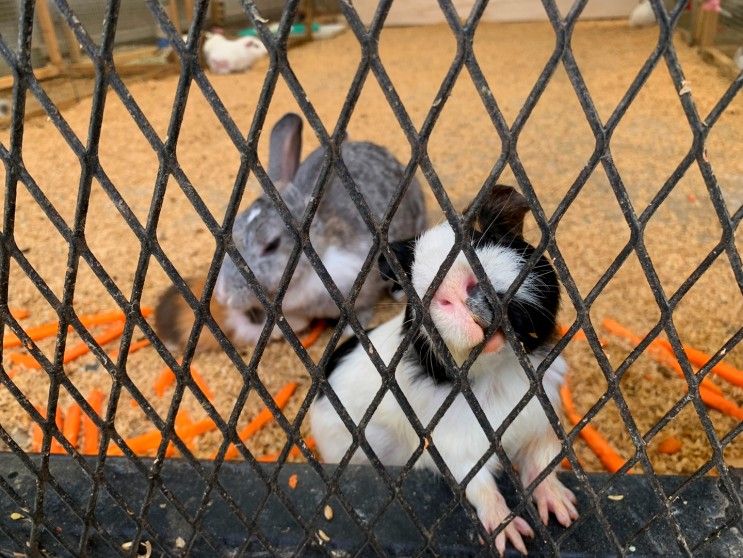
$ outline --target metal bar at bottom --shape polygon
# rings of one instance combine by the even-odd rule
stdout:
[[[602,506],[620,542],[628,540],[657,512],[658,503],[648,496],[649,478],[643,475],[624,475],[611,480],[608,474],[590,474],[589,479],[596,491],[612,483],[604,493]],[[671,504],[674,515],[690,541],[700,542],[706,535],[736,515],[719,486],[717,477],[705,476],[686,487]],[[359,541],[365,539],[332,496],[329,504],[331,511],[319,515],[315,538],[307,548],[308,555],[365,555]],[[401,492],[425,526],[434,523],[449,506],[452,494],[443,481],[425,471],[412,471],[403,481]],[[339,488],[362,517],[373,517],[389,498],[388,489],[370,466],[349,466],[340,479]],[[386,509],[374,528],[380,544],[389,555],[414,555],[426,544],[421,535],[396,502]],[[308,465],[286,464],[280,473],[278,484],[304,517],[310,517],[324,497],[327,488],[314,470]],[[225,502],[215,495],[210,502],[201,527],[229,548],[247,547],[249,555],[264,555],[266,551],[258,540],[252,541]],[[477,532],[460,508],[447,517],[435,532],[432,545],[441,556],[474,556],[482,551]],[[275,550],[281,554],[296,548],[307,535],[273,494],[258,519],[259,526]],[[242,463],[224,463],[220,472],[220,480],[247,514],[261,501],[267,488],[250,468]],[[135,525],[117,505],[107,506],[104,495],[96,512],[100,522],[112,529],[104,535],[107,544],[96,534],[90,537],[88,552],[91,557],[110,550],[109,543],[124,544],[135,536]],[[561,556],[604,556],[610,547],[600,524],[593,515],[571,532],[561,545]],[[132,510],[146,497],[147,479],[125,459],[113,457],[107,461],[105,474],[110,483],[126,494]],[[194,481],[189,464],[181,460],[166,460],[161,473],[164,485],[179,495],[186,506],[199,506],[204,487]],[[176,554],[189,532],[183,517],[163,498],[152,506],[148,519],[162,534],[162,543],[172,545],[171,551]],[[633,540],[628,550],[633,555],[675,556],[679,551],[670,529],[661,518]],[[49,470],[54,477],[62,480],[72,495],[90,490],[89,481],[75,462],[67,456],[51,456]],[[20,496],[32,497],[36,478],[10,454],[3,452],[0,456],[0,473]],[[705,546],[696,556],[743,556],[743,535],[736,529],[727,529],[715,540]],[[49,524],[57,526],[57,535],[74,538],[81,527],[61,500],[50,499],[45,511]],[[18,518],[17,505],[9,498],[0,498],[0,528],[21,541],[29,536],[30,523]],[[572,473],[561,473],[561,480],[577,494],[581,511],[590,513],[589,500]],[[680,476],[657,476],[666,494],[671,494],[688,479]],[[551,554],[545,544],[532,539],[529,543],[530,555]],[[190,556],[210,556],[213,550],[205,544],[202,549],[197,541]],[[515,505],[514,490],[504,482],[501,487],[509,504]],[[743,494],[743,471],[737,469],[733,475],[738,492]],[[548,527],[556,539],[564,531],[553,519]],[[47,533],[51,547],[56,547],[52,537]],[[6,550],[0,540],[0,556]],[[396,468],[390,468],[391,476],[396,477]],[[206,469],[214,465],[204,461]]]

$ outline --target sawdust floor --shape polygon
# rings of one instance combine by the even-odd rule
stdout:
[[[612,153],[635,210],[641,213],[690,147],[692,136],[667,71],[661,62],[612,135]],[[559,68],[520,135],[517,151],[547,214],[551,214],[592,153],[594,138],[563,69]],[[502,148],[469,77],[464,73],[448,100],[428,146],[432,162],[454,205],[462,209],[479,189]],[[653,262],[653,272],[670,296],[719,241],[721,229],[698,169],[693,166],[653,217],[645,230],[645,244]],[[560,250],[582,295],[586,295],[627,242],[630,234],[604,171],[598,167],[556,229]],[[606,120],[657,41],[657,29],[628,30],[622,22],[588,22],[578,24],[571,44],[599,114]],[[475,39],[475,52],[504,114],[512,123],[555,44],[549,24],[481,25]],[[447,27],[384,30],[380,42],[381,57],[414,123],[419,127],[455,54],[455,41]],[[178,146],[178,158],[195,188],[217,220],[221,220],[239,167],[239,155],[196,86],[191,89]],[[712,354],[743,325],[743,298],[724,253],[690,290],[674,312],[674,322],[684,342]],[[100,147],[100,163],[139,219],[145,223],[157,173],[157,158],[115,94],[107,98]],[[359,46],[350,32],[336,38],[290,50],[290,62],[327,127],[332,130],[359,60]],[[28,121],[22,150],[26,166],[67,224],[72,226],[80,169],[78,161],[51,122],[43,118]],[[99,184],[94,179],[86,228],[86,241],[124,294],[130,295],[140,246]],[[170,180],[156,237],[183,276],[204,274],[216,245],[175,182]],[[637,257],[632,253],[590,308],[594,326],[611,316],[642,335],[658,321],[659,311]],[[16,210],[15,239],[21,250],[56,295],[61,298],[68,248],[37,204],[21,186]],[[682,395],[682,381],[644,356],[631,366],[620,382],[637,431],[644,435]],[[689,405],[648,443],[647,454],[658,473],[691,473],[708,460],[713,452],[696,411]],[[710,133],[707,150],[731,214],[743,204],[743,101],[740,94]],[[349,126],[350,136],[385,144],[403,161],[411,151],[374,78],[368,78]],[[276,341],[267,348],[257,372],[272,394],[290,380],[300,387],[285,410],[293,421],[310,384],[307,373],[286,343]],[[265,61],[245,75],[210,76],[213,85],[243,131],[248,128],[267,66]],[[574,341],[566,351],[576,406],[585,413],[607,389],[605,378],[586,342]],[[213,405],[228,418],[244,381],[224,354],[196,354],[195,363],[214,393]],[[699,112],[705,116],[729,84],[678,40],[677,48]],[[177,77],[131,84],[131,93],[160,137],[165,139]],[[126,372],[164,418],[174,391],[161,398],[154,394],[153,381],[164,365],[152,347],[131,354]],[[14,262],[10,278],[10,307],[31,310],[24,327],[55,319],[53,311]],[[88,266],[81,261],[74,301],[77,314],[88,314],[117,307]],[[70,381],[85,395],[94,387],[109,392],[111,376],[88,355],[64,367]],[[6,387],[0,388],[0,422],[23,447],[29,447],[30,420]],[[11,364],[5,351],[5,369],[14,372],[13,383],[35,405],[46,405],[50,385],[46,374]],[[628,457],[635,451],[613,400],[592,421],[622,455]],[[119,403],[114,426],[123,437],[135,436],[154,427],[124,391]],[[279,450],[286,441],[282,432],[275,424],[261,430],[247,445],[258,455]],[[154,259],[150,262],[142,304],[152,306],[170,281]],[[85,141],[91,103],[90,98],[63,112],[71,128]],[[269,124],[298,106],[284,84],[279,81],[267,119]],[[195,455],[208,458],[221,442],[222,436],[214,431],[193,441]],[[618,366],[632,347],[602,332],[609,341],[605,351],[612,366]],[[723,436],[739,422],[714,410],[708,413],[718,435]],[[724,449],[729,465],[742,465],[743,443],[738,438]],[[671,435],[682,440],[681,450],[671,456],[658,453],[658,442]],[[182,405],[195,421],[205,417],[203,408],[187,390]],[[240,427],[254,417],[262,405],[252,393],[240,416]],[[577,454],[589,470],[601,470],[600,464],[578,439]],[[743,390],[716,379],[726,396],[743,406]],[[743,369],[743,345],[728,353],[725,362]],[[560,322],[571,324],[575,313],[566,296]],[[318,144],[308,127],[304,127],[304,155]],[[244,206],[258,194],[257,184],[250,179]],[[429,211],[432,221],[441,215],[429,190]],[[319,360],[328,334],[308,352]],[[259,151],[266,162],[268,133],[263,134]],[[65,409],[72,400],[63,388],[60,402]],[[40,346],[52,357],[52,341]],[[536,241],[536,226],[532,222],[528,235]],[[514,183],[509,170],[501,181]],[[743,249],[739,230],[736,250]],[[8,146],[8,130],[1,141]]]

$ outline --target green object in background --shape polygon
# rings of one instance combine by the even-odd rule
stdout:
[[[290,32],[290,36],[302,36],[306,33],[306,29],[305,24],[301,23],[297,23],[292,25]],[[237,35],[241,37],[250,36],[257,36],[257,31],[253,28],[247,28],[238,31]],[[312,23],[312,29],[313,33],[319,31],[321,26],[317,23]]]

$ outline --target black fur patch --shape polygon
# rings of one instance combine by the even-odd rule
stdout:
[[[405,358],[409,358],[413,363],[419,365],[421,369],[420,375],[429,377],[437,384],[450,382],[452,379],[445,366],[438,357],[436,352],[432,346],[429,338],[423,335],[416,335],[408,352]],[[405,336],[412,326],[413,316],[413,310],[411,306],[407,304],[406,308],[402,335]]]
[[[524,346],[527,352],[534,350],[546,342],[553,335],[559,306],[560,296],[558,279],[552,265],[544,255],[540,256],[535,266],[525,281],[536,276],[538,283],[533,293],[538,301],[530,303],[512,297],[507,308],[508,318],[519,340]],[[477,238],[474,233],[475,246],[498,245],[507,246],[517,252],[527,262],[533,255],[536,250],[521,237],[504,236],[496,239]],[[504,291],[496,294],[503,295]]]
[[[531,352],[546,343],[554,332],[560,297],[558,280],[553,267],[545,255],[540,255],[536,264],[526,280],[536,277],[538,282],[534,291],[536,302],[530,303],[512,297],[506,309],[509,321],[514,329],[518,340],[523,344],[526,352]],[[516,252],[526,261],[532,257],[536,249],[523,239],[523,219],[529,208],[525,199],[515,189],[497,184],[490,199],[484,203],[473,223],[471,231],[473,245],[476,249],[491,245],[506,247]],[[439,383],[450,382],[451,378],[427,336],[419,335],[411,346],[410,357],[421,367],[422,373]],[[409,305],[406,309],[405,324],[411,324],[412,310]],[[412,326],[405,325],[403,335]],[[505,293],[496,291],[499,296]]]
[[[358,337],[353,335],[337,346],[335,350],[330,357],[323,370],[326,379],[329,379],[332,374],[346,357],[352,353],[360,344]],[[368,335],[376,328],[372,328],[365,330]],[[320,391],[318,398],[323,397],[324,393]]]
[[[394,252],[409,280],[410,279],[412,267],[414,259],[415,238],[392,242],[388,245],[393,253]],[[384,255],[382,253],[378,259],[378,264],[380,273],[383,279],[392,281],[394,285],[393,290],[402,290],[400,279],[394,271]]]

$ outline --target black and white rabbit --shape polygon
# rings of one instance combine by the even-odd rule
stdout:
[[[373,238],[340,178],[333,172],[310,228],[310,240],[337,287],[346,296],[350,290],[372,246]],[[271,296],[275,294],[295,243],[284,222],[268,198],[262,196],[236,218],[233,230],[233,242],[258,279]],[[268,173],[294,217],[301,220],[321,170],[324,152],[321,147],[314,151],[300,164],[302,119],[297,115],[288,113],[276,123],[271,133]],[[346,141],[341,145],[341,155],[350,175],[358,186],[370,210],[381,220],[404,174],[404,167],[385,149],[370,142]],[[227,322],[236,343],[254,343],[261,333],[265,320],[263,308],[232,260],[226,256],[214,290],[217,300],[224,308]],[[302,329],[314,318],[339,318],[339,309],[307,258],[302,253],[282,303],[283,316],[296,332]],[[413,177],[390,225],[388,235],[391,240],[414,237],[425,229],[425,203],[419,183]],[[389,285],[377,272],[371,272],[356,300],[355,309],[363,324],[371,318],[373,306]],[[280,337],[280,330],[274,327],[273,336]]]
[[[471,233],[476,251],[495,292],[505,293],[535,249],[523,239],[523,220],[528,207],[524,198],[511,187],[497,186],[479,213]],[[462,364],[473,348],[484,341],[484,329],[493,321],[493,313],[464,255],[460,252],[428,307],[431,318],[456,363]],[[559,288],[556,273],[544,255],[527,277],[506,309],[509,318],[535,369],[544,357],[555,328],[555,319],[559,304]],[[494,429],[498,427],[529,388],[529,381],[500,328],[487,342],[468,373],[472,389]],[[440,358],[441,352],[422,327],[395,370],[396,380],[422,423],[427,425],[451,390],[451,375]],[[532,482],[559,452],[561,446],[537,398],[532,399],[503,434],[501,442],[510,460],[518,467],[524,486]],[[338,347],[325,369],[326,378],[353,420],[358,423],[381,387],[381,377],[355,336]],[[433,442],[457,481],[464,478],[490,446],[466,399],[460,393],[432,433]],[[404,465],[421,442],[393,395],[387,392],[365,431],[366,438],[384,465]],[[448,222],[434,227],[415,240],[393,245],[418,295],[422,298],[454,243],[454,233]],[[494,480],[502,465],[494,455],[466,486],[466,494],[488,532],[493,531],[510,512]],[[320,394],[311,408],[311,427],[322,458],[329,463],[339,462],[351,445],[351,436],[327,398]],[[532,493],[542,520],[547,523],[550,511],[566,527],[577,517],[576,498],[552,472]],[[368,333],[382,361],[389,362],[412,324],[415,311],[409,304],[404,312]],[[522,535],[533,536],[532,528],[518,516],[496,538],[496,547],[503,554],[507,538],[521,553],[526,553]],[[559,356],[544,373],[543,385],[555,410],[560,408],[558,389],[568,366]],[[415,466],[438,470],[428,453],[424,451]],[[366,454],[358,448],[351,459],[354,464],[367,462]],[[385,261],[379,261],[383,273],[393,273]]]

